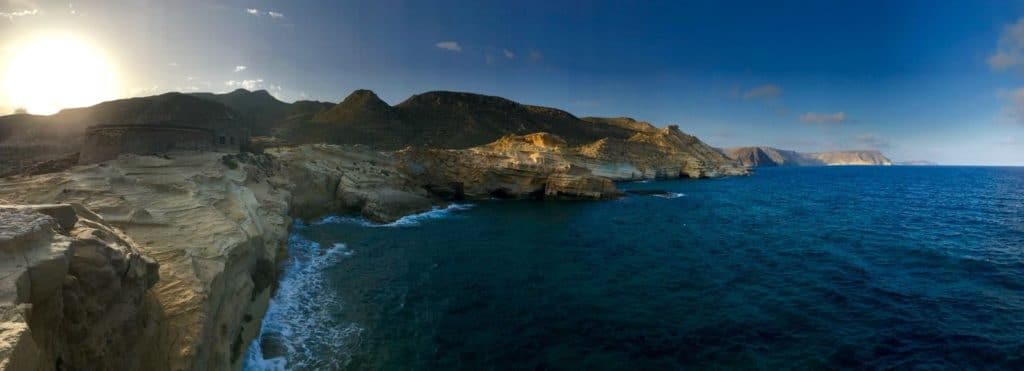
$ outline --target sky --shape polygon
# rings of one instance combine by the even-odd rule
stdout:
[[[73,57],[48,58],[60,61],[43,64],[16,58],[29,46],[54,35],[69,35],[95,51],[113,72],[102,95],[88,90],[75,102],[157,94],[169,91],[227,92],[238,88],[265,89],[284,101],[308,99],[338,102],[355,89],[368,88],[393,105],[412,95],[433,90],[465,91],[505,97],[519,102],[561,108],[579,116],[628,116],[660,126],[673,124],[717,147],[765,145],[802,151],[878,149],[896,161],[927,160],[945,164],[1024,165],[1024,1],[633,1],[282,1],[268,0],[160,1],[134,0],[82,1],[0,0],[0,67],[8,72],[0,86],[36,86],[59,90],[62,85],[99,86],[76,76],[97,76]],[[0,96],[0,112],[14,112],[20,90],[8,87]],[[29,66],[26,72],[9,73],[16,59]],[[62,74],[32,72],[40,70],[71,71]],[[37,75],[62,76],[37,81]]]

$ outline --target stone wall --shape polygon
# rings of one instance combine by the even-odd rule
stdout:
[[[179,150],[206,151],[238,152],[243,141],[247,140],[241,133],[223,132],[216,132],[206,129],[183,126],[128,125],[119,125],[115,126],[98,126],[87,130],[81,152],[79,163],[86,164],[100,162],[112,159],[123,153],[146,154],[156,154]]]

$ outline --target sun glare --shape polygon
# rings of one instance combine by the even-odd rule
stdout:
[[[110,63],[100,50],[76,38],[64,36],[47,36],[17,45],[6,64],[3,87],[10,102],[17,108],[22,108],[32,114],[52,114],[63,108],[86,106],[115,98],[115,73]]]

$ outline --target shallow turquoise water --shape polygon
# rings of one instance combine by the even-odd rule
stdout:
[[[622,184],[624,189],[665,189],[678,197],[632,196],[610,202],[553,202],[499,201],[477,202],[410,218],[388,227],[372,226],[355,218],[333,217],[296,228],[291,239],[292,258],[263,326],[263,333],[247,354],[246,369],[577,369],[784,368],[1024,368],[1024,168],[891,167],[765,168],[750,177]]]

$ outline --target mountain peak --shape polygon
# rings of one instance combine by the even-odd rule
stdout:
[[[381,105],[390,107],[387,103],[380,99],[373,91],[366,89],[357,89],[344,99],[339,105],[350,106],[354,105],[363,106],[381,106]]]
[[[325,122],[334,122],[338,123],[345,122],[349,123],[360,122],[373,122],[388,121],[392,119],[393,113],[393,108],[377,96],[373,91],[365,89],[359,89],[354,91],[342,101],[326,111],[319,113],[314,117],[314,121]]]

